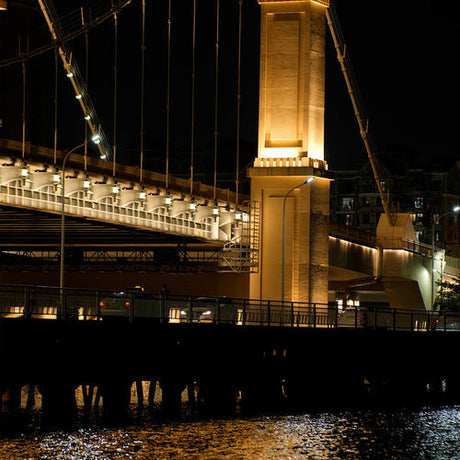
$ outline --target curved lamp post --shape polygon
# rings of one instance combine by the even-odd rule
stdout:
[[[314,179],[314,177],[310,177],[303,182],[293,187],[288,191],[284,197],[283,204],[283,215],[282,238],[282,280],[281,299],[284,303],[285,295],[285,221],[286,201],[291,192],[300,187],[306,184],[311,183]]]
[[[67,160],[73,152],[74,153],[77,149],[85,146],[85,143],[79,145],[68,151],[65,155],[62,164],[61,183],[61,219],[60,258],[60,291],[63,295],[64,283],[64,266],[65,262],[64,258],[65,244],[65,168]]]
[[[436,223],[433,218],[432,227],[432,261],[431,266],[432,270],[431,277],[431,311],[434,307],[435,293],[435,283],[434,279],[435,269],[435,255],[434,257],[435,249],[435,233]],[[449,211],[439,216],[437,220],[439,222],[444,217],[448,215],[458,213],[460,210],[460,206],[455,206]]]

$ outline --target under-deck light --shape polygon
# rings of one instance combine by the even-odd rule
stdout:
[[[146,199],[147,194],[145,193],[147,192],[140,192],[139,194],[139,198],[142,199]]]
[[[28,176],[28,170],[24,168],[24,169],[21,170],[21,176],[25,177]]]
[[[457,212],[460,211],[460,206],[456,206],[451,210],[455,213]]]
[[[99,158],[102,160],[105,160],[107,158],[106,154],[101,154]],[[100,142],[98,141],[99,142],[94,142],[97,144]]]
[[[119,187],[117,186],[115,186],[112,188],[112,192],[116,194],[119,193]]]
[[[213,209],[213,213],[214,215],[218,215],[219,213],[219,209],[218,207],[214,207]]]
[[[54,174],[53,179],[53,181],[58,182],[60,181],[60,175],[58,174]]]
[[[193,202],[191,202],[189,208],[190,206],[190,210],[196,210],[196,204]]]
[[[89,180],[85,180],[83,184],[84,188],[90,188],[91,182]]]
[[[165,200],[165,204],[169,205],[172,204],[172,198],[170,197],[166,197]]]
[[[242,219],[241,218],[241,213],[237,212],[235,215],[235,219],[238,220]]]

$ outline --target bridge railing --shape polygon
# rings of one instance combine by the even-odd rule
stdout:
[[[213,297],[176,296],[125,291],[115,291],[72,289],[60,290],[54,287],[0,285],[0,318],[15,318],[29,320],[44,320],[63,319],[75,321],[153,321],[172,324],[225,324],[237,326],[268,327],[359,329],[379,329],[397,331],[460,331],[460,313],[450,312],[439,312],[411,309],[396,309],[374,305],[342,309],[335,303],[321,304]]]

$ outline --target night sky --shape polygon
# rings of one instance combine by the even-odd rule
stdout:
[[[423,165],[437,157],[460,158],[457,135],[460,118],[457,107],[459,96],[456,54],[460,44],[460,25],[454,1],[438,2],[428,0],[397,2],[358,0],[336,0],[335,4],[370,120],[370,125],[379,150],[404,152],[408,158]],[[145,167],[164,173],[166,74],[167,0],[155,1],[147,0],[145,98]],[[140,119],[140,80],[141,0],[135,0],[119,15],[118,146],[120,162],[138,163]],[[189,164],[191,113],[192,0],[173,2],[171,105],[171,173],[187,176]],[[197,0],[196,108],[195,129],[196,172],[203,181],[210,183],[214,157],[214,103],[215,1]],[[332,170],[354,168],[365,164],[366,155],[328,31],[326,71],[326,158]],[[236,0],[221,0],[219,63],[219,169],[234,173],[235,158],[238,4]],[[249,165],[256,154],[258,98],[259,7],[255,0],[243,0],[243,48],[241,78],[241,168]],[[32,143],[53,147],[54,52],[49,52],[31,60],[28,66],[28,137]],[[113,21],[109,21],[90,32],[89,90],[110,142],[113,134]],[[0,57],[1,62],[17,54],[19,33],[24,37],[29,31],[31,48],[51,40],[40,11],[16,7],[11,2],[9,10],[0,17],[1,34]],[[2,136],[21,140],[22,83],[21,64],[0,68]],[[64,72],[59,66],[59,148],[69,148],[80,143],[84,132],[82,116]],[[70,43],[81,71],[85,74],[85,49],[83,36]],[[63,17],[86,2],[55,0],[56,11]],[[109,1],[95,0],[89,3],[94,7]]]

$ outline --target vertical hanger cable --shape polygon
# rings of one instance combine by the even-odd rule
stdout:
[[[170,144],[170,98],[171,76],[171,26],[172,22],[171,13],[171,0],[169,0],[168,11],[168,24],[167,47],[167,84],[166,107],[166,169],[165,173],[166,177],[165,182],[165,186],[168,191],[169,187],[169,166]]]
[[[113,177],[117,176],[116,175],[116,164],[117,142],[117,100],[118,78],[118,15],[116,11],[114,11],[114,101],[113,105],[114,109],[113,128]]]
[[[216,33],[215,56],[215,101],[214,124],[214,179],[213,190],[214,200],[216,200],[217,182],[217,162],[218,140],[218,80],[219,72],[218,74],[219,64],[219,0],[217,0],[216,9]]]
[[[190,194],[193,195],[194,169],[194,134],[195,102],[195,59],[196,37],[196,0],[194,0],[193,5],[193,10],[192,45],[192,71],[191,108],[191,141],[190,164]]]
[[[140,144],[140,162],[139,169],[140,173],[139,180],[141,185],[143,182],[143,174],[144,140],[144,98],[145,76],[145,0],[142,0],[142,32],[141,55],[141,109]]]
[[[242,32],[242,0],[239,0],[239,15],[238,38],[238,49],[237,90],[237,119],[236,148],[236,177],[235,181],[236,195],[236,204],[238,207],[239,197],[239,174],[240,140],[240,116],[241,94],[241,54]]]

